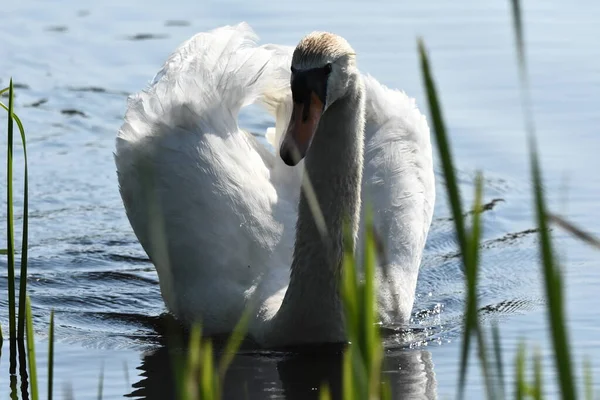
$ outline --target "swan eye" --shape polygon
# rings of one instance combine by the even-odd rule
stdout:
[[[332,64],[330,63],[328,63],[324,66],[324,70],[326,74],[330,74],[332,71]]]

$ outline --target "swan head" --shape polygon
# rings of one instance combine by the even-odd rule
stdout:
[[[358,75],[355,59],[355,52],[344,38],[328,32],[313,32],[303,38],[294,50],[291,66],[291,87],[293,103],[293,109],[289,125],[280,149],[280,156],[287,165],[293,166],[299,163],[305,156],[319,125],[319,121],[328,108],[338,100],[348,95],[352,83]]]

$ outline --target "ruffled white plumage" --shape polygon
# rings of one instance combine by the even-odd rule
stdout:
[[[131,97],[125,121],[118,134],[115,155],[121,192],[130,222],[139,240],[157,268],[163,297],[169,309],[180,318],[190,321],[200,319],[207,334],[230,332],[246,307],[253,306],[257,309],[250,326],[250,334],[260,341],[264,325],[278,310],[288,285],[294,241],[302,165],[291,169],[252,136],[239,128],[237,117],[241,108],[252,103],[262,104],[276,119],[275,129],[268,132],[267,138],[276,148],[288,123],[292,107],[289,83],[292,48],[273,45],[257,46],[255,35],[246,23],[196,35],[181,45],[169,58],[148,89]],[[372,205],[378,232],[387,244],[387,274],[379,273],[380,313],[384,322],[406,320],[410,314],[421,255],[431,220],[435,195],[429,131],[424,118],[405,94],[386,88],[369,76],[364,76],[366,95],[365,155],[362,192],[363,203]]]

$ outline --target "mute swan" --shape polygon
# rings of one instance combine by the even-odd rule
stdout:
[[[314,32],[303,38],[295,49],[276,45],[256,46],[256,35],[245,23],[195,35],[174,51],[147,89],[130,97],[124,123],[117,134],[115,158],[120,190],[126,213],[135,233],[157,269],[162,296],[169,311],[185,322],[201,321],[204,334],[230,333],[246,307],[254,307],[248,333],[259,345],[274,346],[345,341],[345,336],[338,287],[342,255],[342,219],[348,215],[355,237],[360,237],[361,198],[373,207],[376,229],[385,242],[387,273],[377,270],[379,318],[385,323],[409,321],[421,257],[432,218],[435,195],[432,156],[428,124],[411,99],[401,92],[390,90],[357,70],[355,53],[345,39],[330,33]],[[237,117],[242,107],[254,103],[259,104],[276,117],[275,129],[267,132],[267,139],[277,150],[275,156],[257,139],[239,128]],[[303,174],[307,174],[324,218],[315,220],[305,195],[300,190]],[[319,232],[323,222],[330,240],[324,242]]]

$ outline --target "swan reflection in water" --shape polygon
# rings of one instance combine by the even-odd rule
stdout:
[[[271,398],[300,399],[319,399],[319,389],[325,382],[329,386],[333,399],[341,399],[341,382],[343,351],[341,346],[328,345],[305,347],[300,351],[263,351],[241,350],[234,359],[227,373],[223,390],[223,399],[248,399]],[[399,349],[386,353],[382,372],[391,385],[393,398],[420,399],[437,399],[437,385],[430,351]],[[145,354],[139,367],[141,379],[133,385],[132,392],[126,396],[138,399],[157,400],[176,399],[176,391],[170,346],[164,345]],[[185,349],[178,348],[180,353],[185,355]]]

